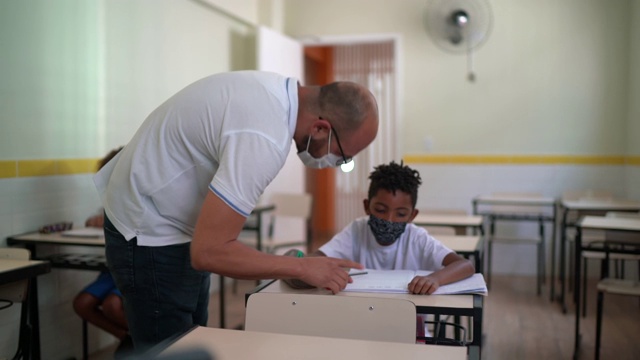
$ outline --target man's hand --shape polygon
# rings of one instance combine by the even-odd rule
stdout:
[[[345,269],[355,268],[358,269],[364,269],[363,265],[353,261],[328,257],[306,257],[299,260],[302,262],[302,273],[299,279],[310,285],[320,288],[325,288],[335,294],[344,289],[352,280]]]
[[[437,279],[433,277],[427,276],[415,276],[409,284],[408,287],[409,292],[413,294],[431,294],[437,290],[440,285]]]
[[[86,220],[85,225],[87,227],[96,227],[100,228],[104,226],[104,216],[103,214],[99,214],[91,217]]]

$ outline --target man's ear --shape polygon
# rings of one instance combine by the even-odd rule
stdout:
[[[312,124],[311,137],[315,140],[322,140],[328,137],[331,130],[331,124],[326,120],[321,118],[317,118]]]
[[[409,223],[413,221],[416,216],[418,215],[419,211],[419,210],[414,208],[410,217],[408,221]]]

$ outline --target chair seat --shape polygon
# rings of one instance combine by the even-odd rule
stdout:
[[[515,237],[492,237],[488,239],[492,242],[507,243],[515,244],[520,243],[532,243],[536,244],[541,242],[541,238]]]
[[[613,294],[625,295],[640,296],[640,282],[631,280],[617,279],[610,278],[606,278],[598,282],[597,287],[598,291],[606,292]]]
[[[621,253],[609,252],[609,260],[640,260],[640,255],[632,254]],[[591,251],[587,250],[582,252],[583,258],[594,259],[605,259],[606,255],[604,252],[598,251]]]

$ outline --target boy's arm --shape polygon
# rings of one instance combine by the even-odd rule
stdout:
[[[426,276],[416,276],[409,284],[408,288],[411,293],[416,294],[431,294],[437,290],[440,285],[444,285],[464,279],[472,275],[475,271],[473,263],[454,252],[450,252],[443,260],[443,264],[444,268],[434,272]]]

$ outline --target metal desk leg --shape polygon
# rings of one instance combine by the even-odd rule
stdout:
[[[224,285],[225,281],[225,277],[221,275],[219,275],[219,302],[220,324],[220,328],[223,329],[225,328],[225,287]]]
[[[554,205],[553,210],[553,222],[552,226],[551,249],[551,253],[550,257],[551,261],[550,287],[550,300],[552,303],[555,299],[555,286],[556,278],[555,280],[556,266],[556,246],[557,233],[556,235],[557,229],[557,205]]]
[[[575,246],[574,252],[575,256],[574,261],[574,291],[575,313],[575,337],[573,358],[578,360],[581,337],[580,332],[580,299],[581,283],[579,278],[581,273],[581,256],[582,248],[581,243],[582,239],[581,228],[577,227],[576,237],[574,242]]]
[[[560,257],[559,261],[560,291],[560,300],[562,308],[563,313],[566,313],[567,311],[565,300],[565,288],[566,266],[565,262],[566,254],[566,237],[567,223],[568,209],[564,208],[563,212],[560,239]]]

